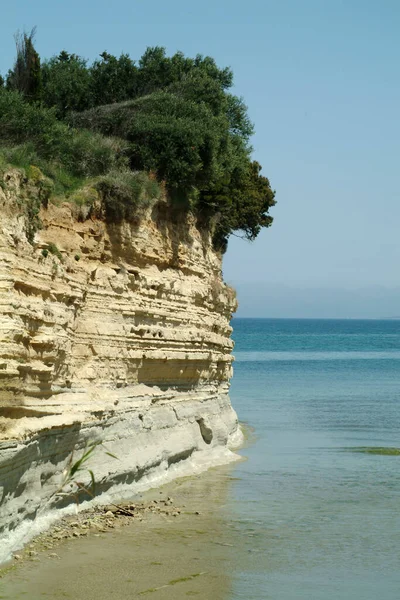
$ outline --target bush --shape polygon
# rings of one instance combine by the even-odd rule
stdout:
[[[141,211],[153,205],[161,196],[162,191],[160,185],[146,173],[127,171],[111,173],[101,178],[96,182],[95,186],[101,197],[107,219],[113,222],[119,222],[125,219],[130,220],[134,217]]]
[[[47,247],[48,252],[53,255],[57,257],[60,261],[61,262],[63,262],[63,258],[61,253],[57,246],[54,243],[50,242]]]
[[[82,113],[74,114],[71,118],[71,123],[76,127],[86,127],[103,134],[124,137],[129,143],[128,155],[132,169],[152,171],[156,173],[159,180],[165,180],[170,190],[181,190],[188,193],[193,187],[203,188],[205,182],[218,178],[223,172],[227,158],[226,149],[229,144],[229,123],[225,116],[215,116],[206,104],[198,104],[168,92],[159,92],[128,102],[100,107]]]
[[[39,216],[41,206],[41,202],[39,197],[30,197],[24,201],[24,209],[26,216],[26,235],[29,243],[33,244],[35,233],[42,228],[42,222]]]
[[[4,90],[0,90],[0,144],[23,148],[41,161],[45,160],[67,170],[75,176],[87,177],[99,175],[126,163],[124,159],[124,153],[126,146],[123,141],[110,138],[106,139],[98,134],[86,131],[77,131],[57,119],[54,110],[43,108],[36,104],[27,104],[19,93]]]

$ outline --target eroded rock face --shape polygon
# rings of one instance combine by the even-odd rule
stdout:
[[[44,522],[54,501],[49,500],[60,482],[60,474],[75,448],[76,453],[88,441],[104,441],[118,461],[100,450],[94,454],[91,464],[103,494],[122,496],[177,475],[234,458],[227,448],[241,436],[228,396],[232,357],[230,317],[236,306],[234,292],[221,281],[221,258],[212,249],[208,235],[200,232],[190,218],[174,220],[163,203],[135,223],[108,225],[101,219],[76,220],[76,209],[65,203],[42,210],[43,229],[37,232],[33,246],[27,242],[23,203],[39,190],[39,184],[25,181],[17,170],[8,172],[0,189],[1,230],[0,234],[0,537],[8,549],[25,535],[29,517],[31,533]]]

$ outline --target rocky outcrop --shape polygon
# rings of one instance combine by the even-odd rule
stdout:
[[[0,561],[10,549],[44,525],[56,503],[52,495],[60,484],[61,473],[74,451],[77,456],[87,442],[102,441],[117,460],[98,447],[90,463],[103,501],[110,496],[124,496],[175,476],[235,458],[227,447],[240,440],[240,430],[228,396],[232,357],[230,317],[237,304],[233,292],[221,279],[221,257],[213,251],[208,234],[199,231],[191,217],[174,216],[163,201],[132,223],[109,225],[101,218],[84,218],[84,212],[65,202],[41,210],[42,229],[36,233],[33,245],[27,241],[27,205],[41,193],[40,181],[26,181],[18,170],[8,171],[0,188],[1,229],[0,234],[0,475]]]

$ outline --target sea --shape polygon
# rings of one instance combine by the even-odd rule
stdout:
[[[56,550],[59,560],[50,558],[27,566],[21,572],[4,579],[1,598],[100,598],[114,599],[147,597],[157,600],[197,598],[204,600],[398,600],[400,596],[400,320],[345,320],[233,319],[235,350],[234,376],[231,387],[231,401],[245,427],[247,439],[240,462],[170,484],[164,495],[172,494],[182,507],[182,518],[166,524],[123,530],[103,538],[72,541],[66,549]]]
[[[231,598],[262,600],[398,600],[400,596],[400,320],[235,319],[233,323],[236,361],[231,391],[232,402],[241,419],[254,428],[255,442],[244,451],[247,460],[236,468],[236,480],[231,490],[229,507],[241,529],[253,534],[252,560],[235,577]]]

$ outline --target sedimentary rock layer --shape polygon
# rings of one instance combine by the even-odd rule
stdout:
[[[237,304],[232,290],[221,281],[221,258],[212,248],[208,233],[199,231],[191,217],[174,216],[164,201],[134,222],[110,225],[101,218],[85,218],[69,203],[51,204],[41,212],[43,228],[36,233],[33,245],[27,241],[27,203],[40,192],[40,182],[27,181],[17,170],[6,173],[0,189],[1,230],[0,235],[0,522],[0,561],[16,540],[26,537],[28,519],[38,524],[58,502],[52,497],[73,451],[77,456],[87,442],[102,441],[116,459],[99,447],[93,455],[91,464],[101,493],[125,495],[169,477],[233,458],[227,447],[240,438],[236,415],[231,407],[228,394],[232,357],[230,317]]]

